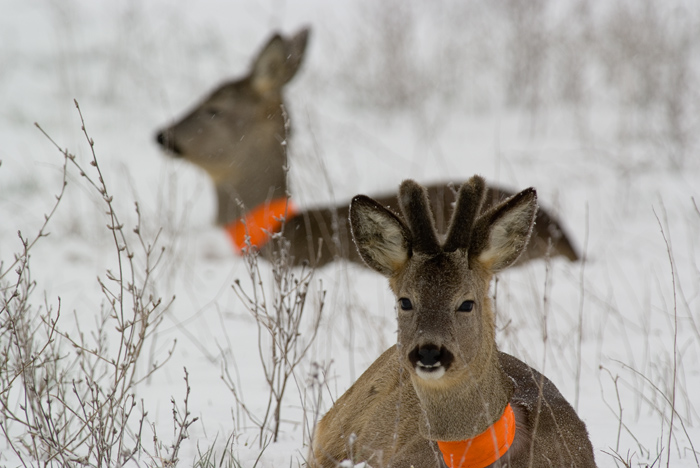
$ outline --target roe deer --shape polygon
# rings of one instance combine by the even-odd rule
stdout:
[[[362,264],[350,241],[347,204],[298,212],[290,211],[285,199],[288,195],[287,175],[286,132],[282,92],[284,85],[294,77],[302,62],[309,32],[305,28],[287,40],[276,33],[253,61],[250,73],[244,78],[221,85],[182,119],[157,133],[157,142],[176,157],[184,158],[207,172],[215,185],[218,205],[217,224],[227,229],[238,251],[246,245],[246,234],[250,235],[250,244],[262,248],[262,256],[268,259],[270,252],[264,246],[268,231],[283,229],[283,236],[291,242],[291,253],[296,263],[307,261],[316,266],[321,266],[337,258],[344,258]],[[563,255],[572,261],[578,258],[573,246],[554,217],[540,211],[537,220],[535,235],[524,258]],[[438,228],[442,233],[444,220],[456,196],[447,183],[428,187],[432,207],[438,218]],[[505,190],[490,186],[486,198],[486,206],[513,194]],[[377,198],[382,205],[397,208],[396,196]],[[285,223],[279,222],[279,217],[286,217]]]
[[[492,275],[510,266],[526,248],[537,209],[536,190],[529,188],[479,214],[486,192],[484,179],[476,176],[461,186],[444,243],[436,232],[426,190],[412,180],[402,182],[398,199],[403,218],[394,214],[378,202],[362,195],[354,198],[350,208],[352,234],[360,255],[369,267],[389,278],[389,284],[398,301],[398,343],[382,354],[325,415],[317,426],[310,456],[312,467],[337,467],[342,460],[365,461],[375,468],[482,467],[595,467],[594,453],[584,424],[550,380],[513,356],[497,351],[494,318],[489,292]]]

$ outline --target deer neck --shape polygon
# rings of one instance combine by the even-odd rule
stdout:
[[[505,374],[498,361],[498,353],[495,344],[485,367],[479,370],[478,377],[474,378],[467,375],[458,382],[445,385],[427,384],[412,372],[412,379],[424,416],[420,429],[421,435],[429,440],[452,441],[470,439],[482,433],[501,417],[514,391],[512,380]]]
[[[224,226],[243,218],[247,213],[265,204],[277,199],[288,197],[287,175],[284,166],[285,155],[280,144],[279,149],[275,156],[271,157],[269,152],[260,155],[260,159],[264,159],[271,162],[263,167],[258,167],[256,171],[244,174],[235,174],[216,184],[216,192],[218,205],[217,224]]]

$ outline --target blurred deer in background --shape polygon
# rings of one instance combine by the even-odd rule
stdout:
[[[218,204],[216,223],[227,230],[238,252],[251,245],[261,249],[263,257],[269,259],[270,251],[265,245],[270,233],[282,230],[283,235],[291,244],[291,254],[296,264],[306,261],[315,266],[321,266],[339,257],[362,264],[350,241],[347,204],[299,211],[286,201],[289,194],[287,180],[286,128],[282,90],[294,76],[302,63],[309,33],[308,29],[303,29],[288,40],[276,33],[254,59],[249,74],[243,78],[222,84],[182,119],[157,133],[157,142],[175,157],[183,158],[205,170],[214,182]],[[579,257],[556,219],[541,210],[538,215],[533,240],[523,258],[528,259],[560,254],[573,261]],[[427,187],[433,212],[437,214],[439,232],[444,232],[444,221],[455,199],[455,192],[448,183]],[[487,189],[485,208],[513,194],[509,191],[491,186]],[[396,209],[398,204],[395,196],[374,197],[380,204]]]
[[[527,248],[537,210],[536,192],[531,187],[482,212],[487,190],[483,179],[475,176],[461,187],[444,242],[440,242],[426,189],[412,181],[404,181],[399,191],[400,218],[379,202],[364,196],[355,197],[350,208],[350,224],[359,254],[369,267],[387,277],[397,299],[398,317],[398,343],[380,356],[330,410],[317,426],[310,458],[312,467],[336,467],[344,460],[366,462],[375,468],[442,467],[595,467],[594,454],[585,425],[550,380],[515,357],[498,351],[495,341],[495,319],[488,291],[493,274],[510,267]]]

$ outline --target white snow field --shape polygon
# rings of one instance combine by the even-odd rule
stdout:
[[[185,162],[170,158],[156,146],[155,131],[183,114],[216,85],[245,73],[252,56],[275,30],[288,35],[307,25],[312,31],[303,68],[285,92],[293,131],[288,142],[292,198],[302,207],[348,202],[354,194],[392,193],[406,177],[425,182],[464,180],[476,173],[515,190],[536,186],[541,204],[560,218],[585,260],[537,260],[500,274],[495,288],[499,347],[547,374],[586,422],[599,466],[700,467],[700,59],[700,9],[695,1],[412,1],[217,0],[177,1],[0,0],[0,276],[0,362],[0,401],[0,466],[34,465],[27,380],[16,357],[20,347],[8,313],[20,298],[26,298],[25,323],[36,354],[47,341],[45,317],[61,313],[49,346],[64,358],[40,364],[61,378],[67,395],[52,394],[55,416],[62,400],[75,410],[73,428],[84,415],[71,389],[86,383],[78,351],[65,336],[84,338],[83,355],[118,355],[119,334],[102,281],[130,306],[133,293],[108,278],[120,270],[107,203],[76,167],[68,163],[65,193],[25,263],[20,237],[36,237],[62,186],[64,157],[35,125],[35,121],[63,149],[67,149],[94,182],[100,183],[73,99],[78,101],[112,204],[134,256],[135,279],[149,295],[172,302],[144,340],[133,378],[136,408],[125,423],[127,446],[133,449],[143,411],[142,448],[127,462],[133,466],[165,465],[175,454],[180,466],[194,466],[205,452],[228,455],[229,466],[303,466],[313,423],[395,339],[395,303],[384,278],[362,267],[338,261],[313,273],[299,340],[307,345],[321,289],[326,291],[318,334],[286,385],[278,441],[271,442],[271,415],[261,431],[270,393],[260,359],[269,359],[270,343],[232,287],[237,278],[245,292],[253,290],[244,259],[234,254],[223,232],[213,226],[215,196],[207,174]],[[173,404],[184,417],[185,367],[189,375],[188,418],[197,418],[174,453]],[[140,209],[142,239],[165,249],[153,272],[144,277],[145,255],[136,235],[135,201]],[[97,465],[87,438],[68,459],[43,451],[44,462]],[[270,266],[260,263],[261,278],[270,303],[273,295]],[[20,265],[28,265],[33,287],[16,287]],[[108,389],[114,377],[95,371],[101,386]],[[144,380],[154,362],[164,362],[174,345],[171,358]],[[109,369],[109,359],[91,361]],[[127,258],[122,254],[122,269],[129,274]]]

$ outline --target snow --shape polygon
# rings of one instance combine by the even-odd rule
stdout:
[[[119,2],[0,0],[0,257],[6,263],[22,248],[16,232],[37,233],[61,186],[63,157],[34,125],[34,121],[89,169],[90,152],[72,99],[77,99],[117,211],[127,227],[135,226],[134,201],[140,204],[143,232],[151,240],[158,230],[167,254],[154,275],[154,291],[163,298],[176,297],[145,357],[161,360],[176,339],[175,354],[166,366],[136,388],[163,440],[172,435],[171,396],[180,404],[185,394],[183,367],[190,373],[189,409],[197,418],[179,455],[184,466],[215,442],[219,454],[233,432],[232,449],[243,466],[253,466],[260,452],[258,431],[237,409],[233,396],[220,375],[227,368],[253,414],[263,413],[268,395],[258,356],[257,327],[231,286],[236,278],[249,288],[244,260],[234,255],[223,233],[213,226],[215,196],[205,173],[163,155],[154,142],[155,130],[185,112],[218,83],[244,73],[253,54],[275,28],[289,34],[308,24],[313,31],[303,69],[286,90],[294,131],[290,143],[292,192],[299,206],[348,201],[355,194],[391,193],[405,177],[420,181],[465,180],[474,173],[515,189],[536,186],[541,204],[558,215],[587,259],[583,262],[539,261],[504,272],[497,280],[498,345],[548,375],[586,421],[599,466],[615,466],[614,451],[636,464],[656,462],[677,467],[698,466],[690,447],[700,448],[700,207],[699,106],[689,93],[680,112],[682,137],[674,139],[666,129],[668,109],[655,102],[632,112],[626,106],[625,87],[613,87],[610,69],[598,64],[585,71],[582,101],[566,106],[555,78],[569,69],[549,61],[540,85],[523,88],[520,108],[507,101],[507,57],[493,54],[506,50],[514,19],[486,3],[469,11],[450,1],[434,11],[415,1],[395,13],[368,2],[279,1]],[[314,364],[327,368],[320,414],[395,340],[394,301],[383,278],[361,267],[340,262],[317,271],[312,282],[328,291],[320,334],[286,394],[280,440],[267,446],[257,466],[295,466],[306,458],[308,439],[303,404],[312,398]],[[62,304],[64,325],[70,330],[74,312],[83,327],[92,327],[103,300],[96,278],[115,265],[115,253],[101,199],[71,167],[66,194],[49,226],[50,235],[37,243],[30,258],[37,303]],[[672,92],[673,61],[650,54],[659,94]],[[406,41],[413,46],[387,59],[388,36],[403,31],[391,19],[406,23]],[[689,43],[687,80],[696,79],[700,59],[696,40]],[[557,45],[576,40],[573,30],[548,30]],[[615,70],[641,80],[623,54]],[[698,25],[697,13],[678,2],[685,23]],[[0,466],[18,464],[0,440]],[[604,13],[600,0],[589,16],[594,25]],[[670,399],[676,396],[670,448],[669,443]],[[660,17],[679,19],[652,2]],[[554,19],[567,12],[545,11]],[[410,93],[401,105],[401,88]]]

